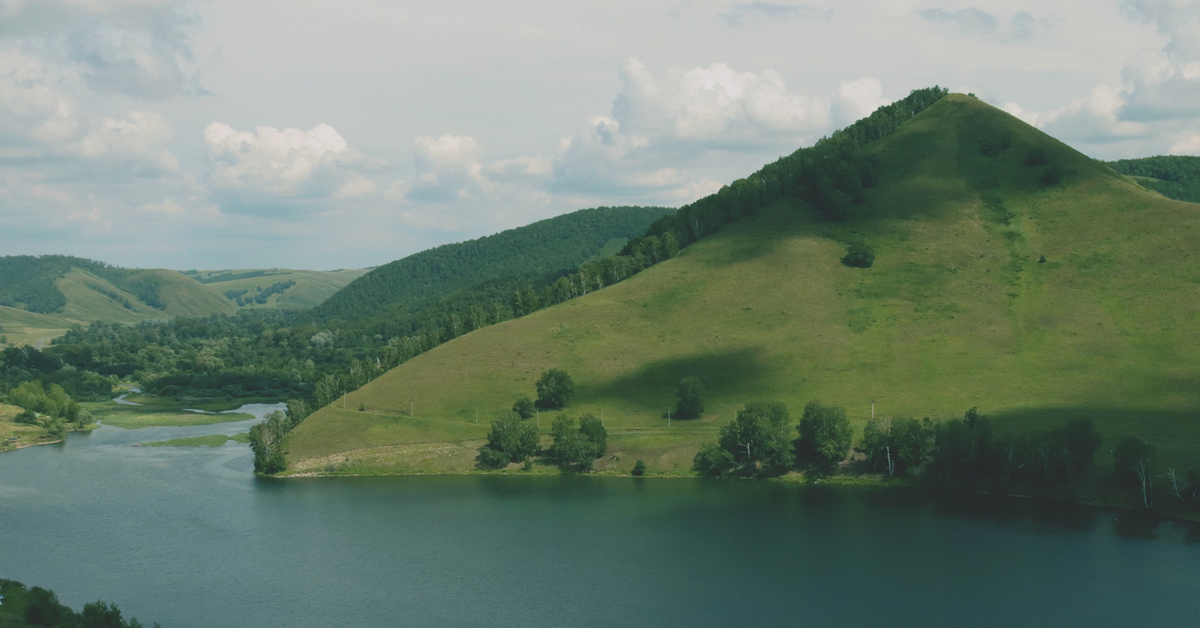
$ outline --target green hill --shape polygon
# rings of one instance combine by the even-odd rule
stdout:
[[[318,306],[340,290],[369,271],[364,269],[321,271],[278,269],[239,269],[230,270],[187,271],[185,274],[215,289],[240,307],[262,309],[304,309]]]
[[[436,247],[381,266],[355,280],[312,311],[312,318],[325,321],[340,321],[370,327],[388,337],[411,333],[432,324],[446,311],[466,310],[468,302],[487,304],[493,300],[508,301],[514,291],[526,285],[539,289],[577,268],[585,260],[618,252],[628,239],[643,234],[652,223],[674,210],[658,207],[602,207],[577,211],[474,240]]]
[[[0,258],[0,333],[12,344],[33,344],[61,335],[74,324],[85,324],[98,320],[128,323],[177,317],[198,317],[235,312],[238,307],[217,291],[175,271],[156,269],[149,270],[116,268],[100,262],[65,256],[10,256]]]
[[[865,149],[878,161],[878,180],[845,221],[830,222],[803,200],[778,201],[685,248],[678,255],[614,285],[524,317],[474,331],[408,361],[301,423],[289,438],[291,472],[390,473],[469,470],[492,416],[509,408],[518,395],[533,395],[536,377],[549,368],[563,368],[573,376],[578,391],[568,412],[602,414],[610,432],[609,453],[596,468],[623,472],[640,457],[652,472],[687,473],[693,455],[746,400],[783,400],[796,416],[810,399],[846,407],[859,433],[873,403],[882,416],[956,417],[976,405],[1004,430],[1057,426],[1070,418],[1091,418],[1105,437],[1096,464],[1111,465],[1109,453],[1117,438],[1134,433],[1157,444],[1162,465],[1200,469],[1200,253],[1192,244],[1200,227],[1200,207],[1161,197],[1007,114],[967,96],[950,95]],[[664,414],[684,376],[698,376],[706,385],[704,418],[669,425]],[[872,269],[850,268],[839,263],[848,241],[864,238],[878,253]]]

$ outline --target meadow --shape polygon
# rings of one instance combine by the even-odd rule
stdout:
[[[355,279],[367,273],[367,269],[354,269],[330,271],[320,271],[277,269],[239,269],[235,270],[212,270],[198,271],[193,277],[222,294],[229,292],[237,293],[244,291],[244,297],[253,298],[259,292],[279,282],[296,282],[292,286],[280,292],[268,296],[263,304],[252,302],[244,306],[250,308],[281,309],[298,309],[315,307]]]

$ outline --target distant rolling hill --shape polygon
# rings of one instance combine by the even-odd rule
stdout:
[[[45,256],[10,256],[0,258],[0,333],[11,344],[34,344],[62,334],[74,324],[85,324],[98,319],[125,323],[179,317],[196,317],[236,312],[236,305],[216,291],[176,271],[157,269],[124,269],[81,258],[49,255]]]
[[[0,334],[11,344],[37,344],[62,334],[74,324],[85,324],[99,320],[127,323],[183,317],[203,317],[215,314],[234,314],[240,309],[278,309],[299,310],[315,307],[368,270],[315,271],[282,269],[246,269],[179,272],[161,269],[126,269],[87,259],[57,255],[0,257]]]
[[[213,288],[231,300],[239,307],[296,310],[318,306],[351,282],[369,272],[365,269],[355,269],[328,271],[293,270],[285,269],[236,269],[229,270],[186,271],[185,274]]]
[[[1200,203],[1200,157],[1192,156],[1154,156],[1145,158],[1118,160],[1107,164],[1118,172],[1130,176],[1140,184],[1173,199],[1196,203]]]
[[[567,412],[604,414],[610,450],[597,469],[626,472],[634,459],[645,459],[650,472],[685,473],[701,443],[715,441],[718,427],[749,399],[783,400],[796,418],[810,399],[845,406],[859,431],[873,404],[882,416],[956,417],[976,405],[1003,430],[1059,425],[1070,418],[1091,418],[1105,437],[1096,464],[1111,465],[1110,451],[1117,438],[1135,434],[1157,445],[1161,464],[1200,469],[1200,248],[1200,206],[1166,199],[997,109],[965,95],[949,95],[901,126],[898,131],[866,146],[878,163],[878,180],[844,222],[825,221],[808,203],[792,198],[770,204],[625,281],[521,318],[476,330],[414,358],[351,394],[347,402],[323,408],[297,427],[289,439],[292,472],[388,473],[469,470],[492,416],[509,408],[519,395],[534,395],[534,381],[548,368],[563,368],[573,376],[578,392]],[[707,389],[703,419],[669,424],[664,414],[684,376],[700,377]],[[838,261],[855,238],[867,240],[878,252],[873,268],[849,268]]]

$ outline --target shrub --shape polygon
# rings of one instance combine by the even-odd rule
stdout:
[[[516,413],[523,420],[533,417],[535,413],[535,406],[533,401],[527,396],[522,396],[516,400],[512,408],[512,412]]]
[[[872,247],[862,240],[854,240],[849,243],[846,254],[841,261],[845,266],[861,268],[870,268],[873,264],[875,257],[875,253]]]
[[[36,413],[31,410],[25,410],[14,418],[14,422],[22,424],[33,425],[37,425],[38,422]]]
[[[640,477],[645,475],[646,469],[646,465],[642,459],[638,459],[635,464],[631,472],[631,476]]]
[[[508,465],[510,461],[509,456],[504,452],[486,446],[480,448],[476,461],[478,467],[486,469],[499,469]]]
[[[715,443],[708,443],[703,446],[693,459],[693,470],[704,476],[711,477],[719,477],[731,472],[735,464],[732,455],[727,451]]]

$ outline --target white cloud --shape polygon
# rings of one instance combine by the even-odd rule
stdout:
[[[623,61],[620,75],[623,86],[614,102],[611,115],[592,117],[580,130],[561,140],[559,153],[553,158],[553,180],[548,187],[553,192],[602,196],[606,194],[648,199],[664,203],[688,202],[719,189],[717,182],[690,174],[685,167],[715,153],[759,153],[763,151],[790,152],[832,130],[833,122],[850,123],[886,103],[881,82],[871,77],[840,84],[836,94],[824,97],[792,93],[776,71],[739,72],[721,62],[704,67],[670,69],[659,76],[633,58]]]
[[[552,160],[540,155],[501,159],[490,164],[483,168],[482,173],[492,180],[532,180],[545,179],[551,175],[553,166]]]
[[[123,176],[153,177],[180,172],[178,160],[166,147],[173,137],[171,126],[157,113],[133,110],[121,118],[94,115],[83,111],[55,85],[53,73],[43,61],[12,47],[0,48],[0,160],[21,167],[52,170],[58,178],[85,178],[99,174]]]
[[[483,166],[478,162],[479,146],[471,136],[458,136],[446,134],[438,138],[424,136],[414,139],[414,160],[416,179],[406,196],[409,200],[442,201],[477,198],[492,191],[492,183],[482,174]]]
[[[43,61],[14,47],[0,48],[0,146],[9,149],[29,149],[44,145],[60,144],[72,139],[78,134],[81,121],[74,105],[69,99],[48,84],[48,67]]]
[[[823,11],[809,5],[785,4],[756,1],[754,2],[736,4],[727,12],[720,14],[721,19],[731,26],[736,27],[749,23],[776,21],[786,22],[795,19],[805,19],[822,18],[827,21],[831,18],[833,11],[829,10]]]
[[[373,195],[377,187],[374,181],[360,174],[351,174],[334,196],[336,198],[348,199],[353,198],[361,198]]]
[[[835,126],[843,127],[869,115],[881,106],[891,102],[883,96],[883,87],[881,81],[875,78],[865,77],[854,81],[843,83],[838,87],[837,97],[833,105],[832,110]]]
[[[174,216],[179,216],[186,213],[186,209],[170,199],[165,199],[160,203],[153,203],[142,205],[139,209],[150,214],[156,214]]]
[[[1191,155],[1195,156],[1200,155],[1200,133],[1191,133],[1172,145],[1168,151],[1168,154],[1175,155]]]
[[[116,159],[109,165],[116,165],[129,174],[144,176],[155,176],[159,174],[181,172],[178,159],[163,146],[173,138],[173,132],[169,124],[156,112],[130,111],[127,117],[121,120],[106,117],[94,122],[87,133],[74,147],[80,155],[89,159],[103,160]]]
[[[620,123],[606,116],[593,117],[581,130],[560,141],[560,151],[553,162],[553,179],[548,188],[554,192],[597,197],[627,197],[649,199],[653,202],[689,202],[704,195],[698,191],[712,188],[711,182],[696,182],[685,170],[664,164],[671,161],[646,136],[624,132]]]
[[[276,207],[281,199],[306,199],[325,198],[341,193],[345,196],[359,196],[374,190],[374,184],[365,182],[365,177],[354,171],[379,169],[381,162],[366,157],[351,147],[334,128],[326,124],[319,124],[307,131],[294,128],[279,129],[268,126],[258,126],[254,132],[238,131],[221,122],[213,122],[204,129],[204,141],[214,165],[208,177],[209,186],[221,198],[222,206],[233,211],[251,211],[265,204]]]
[[[1030,40],[1038,29],[1049,26],[1049,20],[1039,20],[1027,11],[1019,11],[1010,16],[1006,25],[995,14],[973,7],[951,11],[939,8],[922,10],[917,13],[923,19],[930,22],[945,24],[955,29],[960,36],[988,41],[1013,42]]]
[[[1123,5],[1128,16],[1135,21],[1153,24],[1159,32],[1168,36],[1168,44],[1161,51],[1145,51],[1128,61],[1122,73],[1123,89],[1126,93],[1124,115],[1128,118],[1144,121],[1163,120],[1200,116],[1200,3],[1193,1],[1151,0],[1127,0]]]
[[[775,71],[767,70],[760,74],[736,71],[721,62],[706,67],[673,68],[658,78],[637,59],[628,58],[622,64],[620,77],[624,86],[613,104],[613,117],[624,132],[646,137],[657,144],[672,144],[709,148],[744,149],[793,143],[802,138],[829,126],[829,104],[822,99],[790,93],[783,79]]]
[[[159,99],[182,93],[204,93],[197,72],[191,69],[193,55],[189,37],[199,24],[188,0],[116,0],[94,1],[46,0],[7,0],[0,3],[0,39],[36,41],[43,54],[69,63],[71,70],[78,72],[89,88],[97,91],[116,92],[135,97]]]
[[[1101,83],[1095,86],[1088,95],[1052,110],[1041,112],[1026,111],[1015,103],[1005,104],[1005,109],[1051,134],[1067,140],[1098,144],[1162,135],[1167,128],[1164,124],[1182,124],[1200,119],[1200,3],[1193,0],[1126,0],[1122,5],[1128,18],[1134,21],[1152,25],[1167,38],[1167,44],[1158,50],[1143,50],[1126,61],[1118,84]],[[1175,147],[1187,147],[1187,142],[1175,142]]]
[[[1023,110],[1015,101],[1005,104],[1003,109],[1051,135],[1094,143],[1122,140],[1146,134],[1147,130],[1144,124],[1121,119],[1120,115],[1124,104],[1123,96],[1117,89],[1105,84],[1101,84],[1094,87],[1090,94],[1049,112],[1035,112]]]
[[[402,201],[406,196],[411,187],[411,186],[407,181],[401,180],[396,180],[391,183],[384,194],[384,199],[391,201]]]

